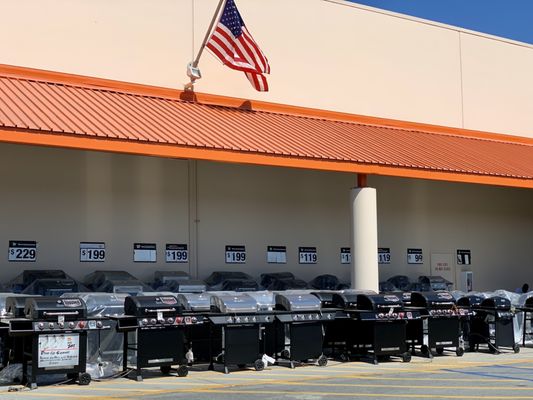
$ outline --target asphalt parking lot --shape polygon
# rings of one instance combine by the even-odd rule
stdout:
[[[507,353],[496,355],[485,353],[467,353],[460,358],[453,355],[436,357],[432,360],[415,356],[410,363],[393,360],[374,365],[363,362],[340,363],[332,360],[327,367],[303,366],[293,370],[280,366],[270,366],[260,373],[251,369],[232,371],[228,376],[221,373],[219,368],[215,371],[208,371],[204,368],[193,368],[187,377],[168,376],[164,377],[155,373],[140,382],[123,378],[101,382],[93,382],[88,386],[68,385],[42,386],[32,391],[20,386],[5,386],[0,388],[0,399],[44,399],[48,398],[67,399],[237,399],[287,399],[314,400],[332,398],[347,398],[370,399],[383,398],[412,399],[533,399],[533,349],[523,348],[519,354]],[[9,393],[9,388],[18,390]]]

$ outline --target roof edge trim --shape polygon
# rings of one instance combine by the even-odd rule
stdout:
[[[116,140],[111,140],[71,136],[52,133],[37,133],[25,130],[0,129],[0,142],[91,151],[99,151],[144,156],[183,159],[189,159],[257,165],[308,169],[352,173],[359,173],[421,179],[425,179],[463,183],[471,183],[533,189],[533,180],[473,174],[442,172],[376,165],[359,164],[350,162],[315,160],[222,150],[217,150],[169,145]]]

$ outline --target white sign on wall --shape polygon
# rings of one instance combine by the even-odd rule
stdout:
[[[316,247],[299,247],[299,264],[316,264],[318,259]]]
[[[31,241],[9,240],[8,257],[8,261],[13,262],[35,262],[37,254],[37,241]]]
[[[391,260],[391,255],[390,248],[378,248],[378,264],[390,264]]]
[[[229,264],[244,264],[246,261],[246,253],[245,246],[239,245],[240,246],[234,245],[226,245],[225,248],[225,262]]]
[[[423,253],[422,249],[407,248],[407,263],[410,264],[423,264]]]
[[[166,244],[165,257],[167,263],[188,263],[188,248],[187,244]]]
[[[104,262],[106,255],[105,242],[80,242],[80,262]]]
[[[156,244],[152,243],[134,243],[133,258],[133,262],[156,262]]]
[[[71,334],[38,335],[38,368],[61,367],[71,367],[79,364],[79,355],[80,351],[79,340],[79,334],[75,333]]]
[[[275,263],[284,264],[287,262],[286,247],[287,246],[267,246],[267,263]]]
[[[340,250],[340,260],[341,264],[351,264],[351,249],[348,247],[342,247]]]

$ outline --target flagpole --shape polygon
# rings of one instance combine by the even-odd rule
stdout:
[[[221,9],[226,2],[228,0],[220,0],[210,24],[203,41],[196,57],[192,64],[192,66],[196,68],[199,62],[199,60],[202,54],[211,33],[213,27],[219,15]]]
[[[202,43],[198,51],[196,58],[192,62],[187,65],[187,74],[190,78],[190,82],[185,85],[185,90],[194,90],[194,84],[196,80],[201,78],[201,74],[198,68],[198,64],[201,56],[210,36],[214,25],[220,15],[220,11],[227,1],[228,0],[220,0]]]

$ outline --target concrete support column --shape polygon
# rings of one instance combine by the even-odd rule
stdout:
[[[378,291],[379,287],[378,259],[377,254],[378,243],[377,232],[377,204],[376,189],[367,187],[359,187],[351,189],[350,196],[350,203],[351,217],[350,224],[352,263],[351,280],[352,288],[356,289],[373,290]]]

